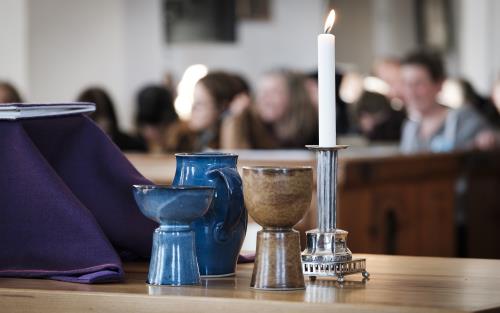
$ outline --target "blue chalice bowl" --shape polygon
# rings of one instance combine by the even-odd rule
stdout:
[[[146,185],[133,185],[133,191],[134,197],[141,211],[146,217],[159,223],[160,225],[153,234],[153,242],[148,279],[148,283],[154,285],[171,285],[175,286],[200,284],[200,274],[196,254],[195,237],[190,225],[194,220],[203,216],[209,209],[215,191],[214,187],[194,186],[168,186]]]

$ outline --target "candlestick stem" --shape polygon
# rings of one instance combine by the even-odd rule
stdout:
[[[336,218],[337,178],[336,174],[338,167],[338,150],[317,150],[317,192],[318,214],[318,227],[321,232],[333,232],[336,228]]]

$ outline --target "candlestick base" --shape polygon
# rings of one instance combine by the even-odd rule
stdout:
[[[338,151],[348,147],[344,145],[338,145],[331,147],[311,146],[305,147],[316,152],[317,160],[317,179],[318,229],[316,229],[306,232],[306,239],[307,247],[302,254],[302,266],[303,274],[314,280],[318,277],[335,277],[339,283],[343,282],[346,275],[361,273],[364,278],[363,281],[369,278],[369,274],[366,270],[366,259],[359,258],[353,259],[351,251],[347,248],[347,236],[348,232],[337,228],[336,223],[337,183]]]
[[[327,232],[323,232],[315,229],[310,231],[306,232],[307,240],[307,247],[302,254],[302,260],[303,274],[314,280],[318,277],[336,277],[338,282],[342,283],[346,275],[361,273],[365,279],[369,279],[369,274],[366,270],[366,260],[362,258],[352,258],[352,253],[348,248],[346,242],[348,232],[343,230],[338,229]]]

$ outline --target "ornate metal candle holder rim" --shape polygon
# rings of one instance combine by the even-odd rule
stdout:
[[[306,148],[310,149],[308,150],[319,151],[332,151],[345,149],[349,147],[348,145],[338,145],[330,147],[324,147],[317,145],[306,145]]]
[[[344,276],[354,274],[361,273],[364,279],[368,279],[370,275],[366,270],[366,258],[356,258],[348,261],[332,262],[302,262],[303,270],[303,274],[311,277],[311,280],[315,280],[317,276],[318,277],[336,277],[339,283],[344,281]]]

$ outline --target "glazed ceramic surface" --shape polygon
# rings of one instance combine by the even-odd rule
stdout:
[[[257,245],[255,263],[250,286],[256,289],[275,290],[292,290],[305,288],[304,278],[302,273],[300,243],[299,233],[291,228],[302,218],[309,207],[312,195],[312,167],[277,168],[273,167],[243,167],[243,180],[245,204],[251,217],[264,228],[257,235]]]
[[[153,244],[148,279],[148,283],[154,285],[193,285],[200,284],[200,274],[196,255],[195,236],[191,226],[192,221],[204,215],[209,208],[214,195],[215,189],[211,187],[191,186],[175,186],[133,185],[134,197],[142,213],[147,217],[159,223],[160,227],[156,229],[153,235]]]
[[[287,168],[265,167],[243,167],[245,204],[251,217],[260,225],[264,227],[292,227],[300,221],[309,207],[312,195],[313,178],[311,167],[293,167]]]
[[[256,289],[275,290],[288,290],[305,289],[305,284],[301,263],[300,244],[300,237],[299,232],[292,229],[275,231],[268,229],[262,229],[257,234],[257,247],[253,273],[251,280],[251,287]]]
[[[242,183],[236,167],[237,163],[237,155],[220,153],[197,153],[193,154],[176,154],[176,172],[172,185],[192,185],[211,186],[215,188],[215,195],[209,210],[204,216],[195,220],[192,225],[196,235],[196,245],[200,274],[207,276],[222,276],[234,274],[239,253],[246,233],[247,221],[247,212],[244,205]]]

